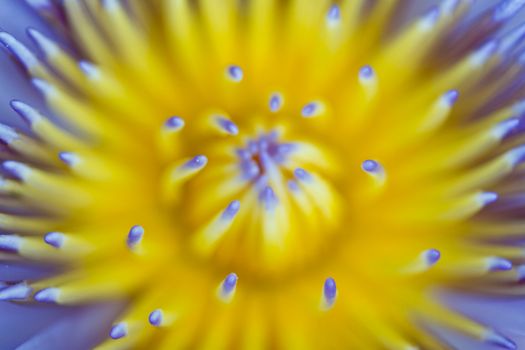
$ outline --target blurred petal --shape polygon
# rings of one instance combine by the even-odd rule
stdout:
[[[0,87],[0,121],[5,122],[9,124],[22,126],[23,124],[19,117],[13,112],[9,106],[9,101],[16,98],[25,101],[29,101],[36,107],[46,111],[46,109],[42,99],[15,62],[11,60],[7,51],[0,47],[0,75],[3,83]],[[18,0],[3,0],[0,15],[0,31],[5,31],[11,34],[30,48],[35,48],[26,34],[26,30],[29,26],[35,28],[52,37],[56,37],[42,18],[39,17],[24,1]]]
[[[75,344],[74,346],[75,350],[91,349],[104,338],[107,337],[107,332],[111,325],[112,321],[121,309],[123,305],[115,304],[102,304],[104,305],[87,306],[73,311],[47,327],[34,334],[27,340],[17,347],[18,350],[67,350],[71,349],[71,344]]]

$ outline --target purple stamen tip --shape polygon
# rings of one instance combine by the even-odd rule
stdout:
[[[34,295],[34,299],[37,301],[50,303],[51,302],[56,302],[58,298],[60,292],[59,289],[55,288],[47,288],[41,290]]]
[[[518,118],[511,118],[507,120],[505,120],[497,124],[494,130],[497,137],[502,138],[504,138],[516,128],[517,128],[520,123],[520,119]]]
[[[299,187],[296,181],[290,180],[289,180],[287,184],[288,184],[289,191],[290,190],[294,192],[299,190]]]
[[[79,62],[78,66],[87,77],[93,79],[99,77],[100,73],[99,69],[93,64],[87,61],[83,60]]]
[[[203,155],[199,155],[189,160],[185,165],[186,167],[194,169],[199,169],[203,167],[207,164],[207,157]]]
[[[9,174],[15,178],[21,180],[23,179],[25,174],[27,173],[27,169],[25,165],[21,163],[14,161],[6,161],[2,163],[2,168]]]
[[[17,132],[12,128],[6,125],[2,124],[0,124],[0,140],[4,142],[4,143],[8,145],[19,138],[19,136]]]
[[[33,7],[34,8],[39,11],[53,11],[55,8],[54,4],[48,0],[26,0],[29,6]]]
[[[28,124],[30,125],[37,121],[40,117],[36,111],[31,107],[23,102],[22,102],[18,100],[11,100],[10,103],[11,108]]]
[[[143,227],[139,225],[134,225],[130,230],[128,234],[127,243],[129,247],[135,246],[136,245],[142,240],[144,233],[145,232]]]
[[[491,204],[492,203],[496,201],[499,197],[499,196],[497,193],[493,192],[483,192],[485,193],[481,193],[480,198],[481,202],[485,205]]]
[[[239,130],[236,124],[230,120],[226,118],[222,117],[217,117],[217,123],[221,129],[222,129],[227,133],[231,135],[237,135],[239,131]]]
[[[228,76],[235,82],[240,82],[243,78],[243,73],[242,69],[238,66],[234,65],[232,65],[228,67],[227,72]]]
[[[506,271],[511,270],[513,266],[512,262],[506,259],[498,257],[494,257],[496,258],[491,258],[491,260],[489,266],[490,271]]]
[[[24,282],[8,286],[0,289],[0,301],[1,301],[24,300],[28,298],[32,292],[32,288],[28,286],[25,282]]]
[[[158,327],[161,325],[163,317],[163,314],[161,309],[156,309],[150,313],[148,319],[149,323],[153,326]]]
[[[337,4],[333,4],[330,8],[327,15],[328,20],[332,21],[336,21],[340,19],[340,9],[338,5]]]
[[[513,16],[525,5],[525,1],[521,0],[504,0],[498,4],[493,13],[493,20],[497,22],[506,20]]]
[[[232,220],[238,212],[240,208],[240,201],[236,200],[233,200],[224,211],[222,215],[222,219],[227,220]]]
[[[365,160],[362,164],[362,169],[366,172],[370,173],[374,173],[380,170],[380,165],[377,161],[373,160]]]
[[[504,348],[504,349],[513,350],[517,349],[517,347],[515,343],[511,340],[499,334],[493,330],[489,330],[485,335],[485,339],[486,343],[495,345]]]
[[[476,65],[481,65],[485,63],[490,56],[494,53],[498,46],[498,42],[495,40],[491,40],[483,45],[477,50],[473,53],[473,63]]]
[[[521,265],[516,267],[517,280],[520,282],[524,281],[525,279],[525,265]]]
[[[171,130],[178,130],[184,127],[185,123],[183,119],[177,116],[172,116],[165,121],[165,127]]]
[[[113,326],[109,334],[112,339],[119,339],[125,337],[128,333],[127,325],[125,323],[121,322],[122,323],[118,323]]]
[[[63,246],[65,238],[64,234],[59,232],[48,232],[44,237],[44,241],[48,244],[56,248],[60,248]]]
[[[274,113],[278,112],[281,108],[282,107],[283,99],[281,95],[277,93],[271,95],[269,102],[270,111]]]
[[[459,0],[443,0],[441,4],[441,9],[445,15],[449,15],[453,13],[457,8],[457,7],[459,4]]]
[[[222,286],[223,292],[226,294],[231,293],[234,289],[235,288],[237,283],[238,277],[235,273],[231,273],[227,275],[227,276],[224,280]]]
[[[311,117],[313,117],[317,112],[319,107],[317,103],[313,102],[312,102],[305,105],[302,110],[302,116],[306,118]]]
[[[459,96],[459,92],[456,90],[448,90],[443,96],[444,101],[448,104],[451,105],[455,104]]]
[[[10,252],[18,252],[19,249],[21,244],[21,239],[19,236],[2,234],[1,236],[0,234],[0,250],[2,250]]]
[[[59,159],[64,163],[69,166],[72,166],[78,163],[79,159],[79,157],[75,154],[71,152],[60,152],[59,155]]]
[[[441,254],[439,250],[435,249],[430,249],[425,252],[425,256],[427,264],[431,266],[438,262],[441,256]]]
[[[241,167],[244,178],[250,180],[254,178],[260,174],[261,170],[259,166],[256,161],[251,160],[247,160],[249,161],[245,161],[241,162]]]
[[[308,172],[301,168],[297,168],[294,170],[294,174],[297,179],[301,181],[306,182],[310,181],[312,178],[310,174]]]
[[[330,277],[325,280],[323,289],[323,293],[326,300],[330,303],[332,303],[335,299],[337,292],[336,284],[334,279]]]
[[[359,77],[362,79],[371,79],[374,75],[374,71],[371,66],[368,65],[362,66],[359,71]]]
[[[10,34],[6,32],[0,31],[0,43],[21,63],[26,69],[30,69],[38,64],[38,60],[36,58],[22,43],[17,40]]]
[[[259,195],[259,199],[263,204],[266,210],[269,210],[274,209],[277,204],[278,201],[276,196],[271,186],[265,186]]]
[[[434,7],[428,11],[422,18],[422,22],[425,27],[430,28],[435,24],[439,17],[440,13],[440,11],[438,7]]]

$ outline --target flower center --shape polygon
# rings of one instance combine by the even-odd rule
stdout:
[[[188,233],[186,241],[193,256],[208,263],[213,260],[223,268],[253,276],[285,273],[295,266],[303,266],[306,260],[315,259],[329,239],[338,220],[339,200],[331,182],[329,170],[324,168],[328,154],[314,143],[288,135],[287,129],[281,126],[269,129],[257,126],[250,133],[245,125],[239,127],[230,119],[212,117],[225,132],[222,136],[207,143],[203,142],[202,153],[207,157],[197,156],[179,165],[178,172],[193,172],[197,169],[203,169],[185,185],[176,210],[182,213],[186,227],[183,231]]]
[[[243,177],[256,183],[260,182],[263,183],[268,181],[267,176],[278,167],[286,162],[287,158],[294,149],[294,144],[290,143],[283,143],[279,141],[277,132],[272,132],[267,134],[263,134],[255,139],[248,141],[245,147],[237,149],[237,154],[239,158],[239,164]]]

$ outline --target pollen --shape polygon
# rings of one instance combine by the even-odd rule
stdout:
[[[525,105],[514,90],[523,67],[514,58],[516,46],[525,34],[521,27],[497,37],[498,25],[520,8],[511,0],[488,10],[476,21],[491,21],[484,43],[475,35],[476,25],[463,26],[472,1],[446,1],[390,32],[396,11],[403,7],[402,1],[310,0],[223,0],[88,1],[64,0],[60,8],[66,19],[54,23],[65,31],[70,48],[31,28],[27,33],[39,49],[38,56],[8,33],[0,32],[0,39],[46,101],[51,113],[39,111],[26,101],[13,100],[11,106],[26,123],[30,133],[1,124],[0,139],[6,146],[1,179],[0,249],[12,259],[60,267],[60,273],[50,278],[18,281],[0,290],[0,300],[75,305],[111,300],[126,300],[126,310],[116,319],[99,349],[145,348],[198,349],[437,349],[445,346],[427,325],[452,329],[480,341],[513,350],[516,344],[498,331],[449,309],[438,296],[440,289],[504,295],[523,295],[523,249],[508,242],[525,234],[525,222],[520,218],[523,165],[525,158],[521,120]]]

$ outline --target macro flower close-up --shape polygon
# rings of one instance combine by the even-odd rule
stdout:
[[[0,349],[243,349],[488,350],[525,348],[525,30],[525,0],[1,0],[0,17]]]

